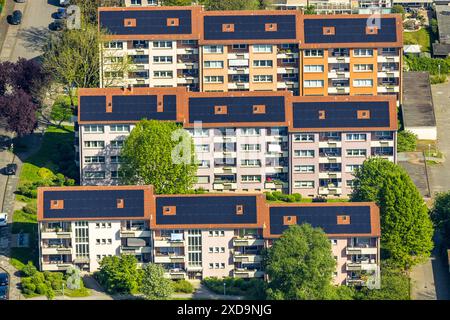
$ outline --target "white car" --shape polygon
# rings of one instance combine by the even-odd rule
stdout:
[[[0,213],[0,227],[5,226],[7,226],[8,220],[7,221],[8,216],[7,213]]]

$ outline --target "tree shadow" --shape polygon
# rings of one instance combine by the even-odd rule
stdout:
[[[31,27],[29,28],[20,30],[17,37],[25,42],[24,46],[28,49],[33,50],[39,49],[40,51],[47,44],[49,40],[52,35],[49,31],[49,28],[43,28]]]
[[[434,248],[431,260],[434,282],[437,300],[450,300],[450,272],[448,262],[446,255],[446,248],[442,244],[439,234],[435,235],[435,248]]]

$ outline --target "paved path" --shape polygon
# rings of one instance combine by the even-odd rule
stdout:
[[[450,190],[450,140],[448,136],[450,132],[450,82],[448,81],[447,83],[435,85],[432,85],[432,90],[434,106],[437,124],[438,148],[444,155],[447,160],[444,163],[435,165],[428,165],[428,170],[430,182],[431,193],[441,192]]]
[[[40,47],[44,40],[51,32],[48,25],[53,21],[52,14],[57,11],[57,6],[52,4],[58,1],[40,0],[27,0],[26,3],[14,3],[14,10],[21,10],[23,13],[23,19],[21,25],[8,25],[7,31],[4,37],[3,46],[0,55],[0,61],[8,61],[15,62],[20,57],[31,59],[38,57],[42,54]],[[1,18],[6,20],[6,17]]]
[[[406,170],[421,194],[425,198],[429,198],[430,196],[426,167],[425,166],[425,160],[422,152],[402,152],[398,154],[398,164]]]

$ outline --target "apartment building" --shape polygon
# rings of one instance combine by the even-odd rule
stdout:
[[[214,92],[249,91],[280,91],[289,90],[300,96],[317,95],[323,96],[394,95],[401,103],[402,20],[400,15],[391,14],[381,15],[304,15],[295,10],[235,11],[224,12],[204,11],[198,6],[189,7],[99,8],[99,25],[110,32],[102,52],[102,86],[144,86],[148,87],[165,86],[186,86],[191,91]],[[128,56],[132,63],[127,72],[114,72],[109,57]]]
[[[124,0],[124,3],[125,7],[139,7],[144,6],[142,7],[149,6],[155,6],[159,5],[159,1],[157,0]]]
[[[261,250],[271,246],[288,226],[294,224],[308,223],[315,227],[321,227],[330,239],[333,254],[337,263],[333,281],[337,284],[366,285],[368,277],[379,281],[379,247],[380,231],[379,208],[373,203],[323,203],[267,204],[263,194],[154,195],[151,186],[109,186],[105,187],[46,187],[38,189],[39,260],[41,271],[63,271],[73,264],[89,272],[97,270],[101,259],[108,255],[131,254],[136,256],[141,264],[151,262],[160,264],[166,269],[166,276],[175,279],[200,279],[213,276],[218,277],[232,276],[244,278],[263,277]]]
[[[366,158],[374,156],[384,157],[391,161],[396,162],[396,136],[397,122],[395,98],[391,96],[307,97],[294,96],[291,92],[187,92],[185,88],[105,88],[101,89],[80,89],[78,108],[78,145],[81,185],[115,185],[119,183],[118,177],[121,147],[136,123],[142,118],[178,122],[192,135],[198,160],[197,181],[195,188],[209,191],[256,192],[277,190],[292,193],[299,193],[307,197],[320,195],[346,197],[352,190],[353,171],[361,165]]]
[[[317,14],[344,14],[361,13],[360,11],[368,8],[381,10],[382,13],[391,13],[392,0],[273,0],[271,4],[272,7],[279,10],[304,10],[308,7],[313,6],[314,10]]]

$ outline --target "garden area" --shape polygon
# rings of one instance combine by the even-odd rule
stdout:
[[[296,203],[300,202],[301,203],[324,202],[345,202],[350,201],[346,198],[327,198],[323,197],[309,198],[304,198],[298,193],[289,194],[285,194],[279,191],[275,191],[271,192],[263,192],[266,196],[266,201],[269,203]]]
[[[36,266],[38,254],[37,249],[37,188],[41,186],[69,186],[75,184],[78,175],[78,171],[74,162],[75,155],[75,151],[73,147],[74,135],[73,127],[67,126],[60,128],[51,126],[47,128],[45,133],[39,150],[25,160],[20,173],[19,181],[16,193],[16,202],[21,209],[15,210],[13,217],[12,234],[24,233],[29,234],[29,248],[12,248],[11,253],[11,262],[17,269],[21,270],[28,261],[32,261]],[[15,144],[20,146],[20,140]]]
[[[248,299],[253,299],[262,300],[266,298],[266,286],[265,282],[261,279],[253,278],[248,279],[236,278],[229,277],[221,279],[213,277],[202,279],[202,284],[204,284],[208,289],[217,294],[224,294],[224,286],[226,295],[231,295],[242,296]]]

